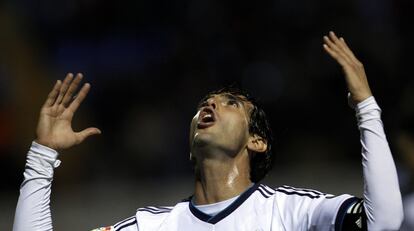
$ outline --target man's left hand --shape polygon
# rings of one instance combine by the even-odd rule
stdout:
[[[335,33],[331,31],[328,36],[323,37],[324,42],[323,46],[326,52],[334,59],[340,64],[343,70],[350,95],[353,105],[363,101],[372,95],[367,79],[365,71],[363,65],[355,56],[348,46],[345,41],[342,37],[338,38]]]

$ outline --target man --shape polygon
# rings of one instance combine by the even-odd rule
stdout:
[[[339,63],[343,69],[349,92],[349,100],[355,109],[361,135],[364,182],[364,199],[359,199],[346,194],[338,196],[321,193],[317,191],[283,186],[274,189],[258,183],[270,169],[269,165],[271,138],[264,112],[246,95],[239,92],[221,91],[210,94],[201,103],[191,123],[190,139],[191,159],[195,166],[195,187],[193,196],[171,207],[147,207],[138,209],[135,215],[116,224],[99,230],[145,231],[150,230],[295,230],[398,230],[403,216],[401,198],[395,167],[385,136],[380,117],[381,111],[371,93],[363,66],[355,57],[343,39],[330,32],[328,36],[324,36],[324,50]],[[72,117],[89,90],[91,85],[85,84],[73,100],[73,95],[82,77],[79,73],[74,79],[70,73],[63,82],[58,81],[48,97],[41,110],[36,139],[29,152],[14,223],[14,230],[52,230],[52,221],[50,213],[49,202],[53,169],[59,165],[58,152],[81,143],[90,135],[101,134],[98,128],[89,128],[77,133],[72,130],[71,123]]]

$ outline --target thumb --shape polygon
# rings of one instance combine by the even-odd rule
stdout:
[[[347,96],[348,104],[353,110],[355,108],[356,104],[356,102],[354,101],[350,92],[349,91]]]
[[[79,143],[83,142],[84,140],[90,136],[95,135],[101,134],[101,131],[97,128],[93,127],[89,127],[91,128],[88,128],[76,133],[77,138]]]

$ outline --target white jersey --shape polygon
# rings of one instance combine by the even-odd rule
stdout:
[[[98,229],[108,231],[123,231],[178,230],[182,231],[227,230],[265,231],[278,230],[359,230],[365,219],[367,224],[368,230],[398,230],[403,216],[402,203],[395,166],[384,131],[380,115],[381,111],[374,98],[370,97],[355,106],[360,134],[361,149],[364,183],[364,201],[359,201],[355,203],[358,199],[349,195],[336,196],[321,193],[313,190],[301,189],[284,186],[273,189],[261,184],[255,184],[213,216],[204,213],[199,210],[188,200],[179,203],[172,207],[147,207],[138,209],[135,215],[110,227]],[[28,154],[24,175],[24,180],[21,186],[13,227],[13,231],[26,231],[30,230],[47,231],[53,230],[50,208],[50,196],[54,170],[59,164],[58,153],[54,150],[33,142]],[[359,217],[362,210],[366,215],[366,219]],[[358,228],[349,228],[348,224],[354,225]],[[355,214],[355,220],[351,219]]]
[[[274,189],[262,184],[255,184],[242,194],[226,208],[214,216],[210,216],[197,209],[189,199],[179,203],[172,207],[158,207],[150,206],[138,209],[135,216],[129,218],[110,227],[103,228],[100,230],[121,231],[191,231],[195,230],[199,231],[228,230],[249,231],[316,230],[335,230],[335,225],[340,226],[341,221],[350,205],[359,200],[349,195],[335,196],[319,192],[314,190],[294,188],[289,186],[282,186]]]

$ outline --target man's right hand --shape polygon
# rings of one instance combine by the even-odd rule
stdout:
[[[79,132],[74,132],[72,128],[72,119],[76,111],[86,96],[90,89],[90,84],[84,84],[76,96],[74,98],[74,95],[83,77],[79,72],[74,79],[73,74],[69,73],[62,83],[59,79],[56,83],[53,89],[49,94],[43,106],[42,106],[36,132],[37,137],[35,141],[40,144],[51,148],[57,150],[67,149],[84,141],[88,137],[96,134],[100,134],[101,132],[98,128],[92,127],[87,128]]]

